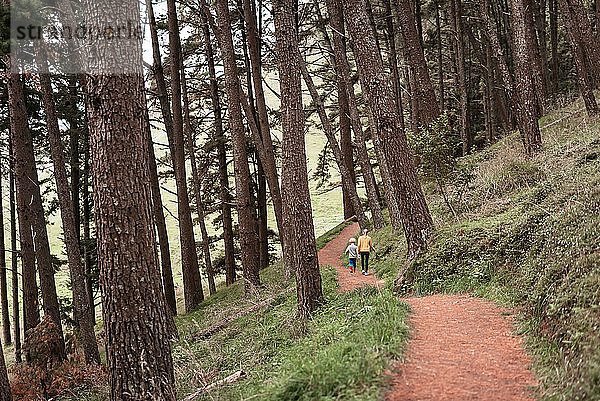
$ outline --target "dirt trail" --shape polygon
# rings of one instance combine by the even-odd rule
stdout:
[[[412,330],[406,362],[397,364],[390,378],[392,389],[385,397],[386,401],[533,401],[531,387],[537,384],[530,369],[531,361],[523,349],[522,338],[514,335],[513,321],[493,302],[467,296],[435,295],[421,298],[409,298],[403,299],[411,306],[413,313],[410,319]],[[358,223],[344,229],[337,238],[329,242],[319,253],[320,264],[334,266],[338,271],[339,291],[348,291],[367,285],[381,287],[384,283],[373,275],[364,277],[359,273],[350,274],[341,264],[340,257],[348,243],[348,239],[359,231]]]
[[[339,287],[338,291],[342,292],[351,290],[368,285],[381,288],[385,281],[377,279],[372,269],[369,270],[369,276],[363,276],[360,272],[360,259],[358,262],[357,273],[350,273],[348,269],[342,266],[340,257],[344,252],[349,243],[349,239],[359,233],[360,228],[357,222],[343,229],[339,235],[324,246],[319,252],[318,256],[320,265],[329,265],[335,267],[338,272],[338,279]],[[375,248],[378,245],[374,244]],[[370,258],[373,258],[373,253]]]

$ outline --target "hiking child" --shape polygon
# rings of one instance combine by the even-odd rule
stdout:
[[[370,236],[368,236],[368,229],[363,229],[363,235],[359,237],[358,242],[358,251],[360,255],[361,259],[361,269],[363,275],[369,275],[368,271],[368,267],[369,255],[371,250],[375,250]]]
[[[350,238],[348,247],[346,249],[344,254],[348,254],[349,258],[349,265],[350,273],[355,273],[356,269],[358,253],[358,248],[356,245],[356,239],[354,238]]]

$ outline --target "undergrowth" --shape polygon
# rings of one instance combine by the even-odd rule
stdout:
[[[575,114],[542,132],[544,151],[529,160],[522,154],[519,136],[511,135],[487,150],[465,158],[461,163],[474,165],[474,180],[458,208],[460,215],[458,223],[435,191],[429,187],[427,193],[437,229],[427,253],[410,265],[403,292],[418,295],[437,293],[470,293],[492,299],[504,305],[512,305],[518,312],[519,332],[527,335],[528,349],[535,359],[534,368],[538,379],[542,382],[539,397],[545,400],[600,400],[600,121],[588,119],[580,114]],[[381,255],[373,261],[374,270],[390,284],[404,262],[405,246],[387,227],[374,235],[374,243]],[[577,103],[546,117],[545,122],[552,123],[581,106]]]

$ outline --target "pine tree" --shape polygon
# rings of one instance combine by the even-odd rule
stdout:
[[[298,311],[301,316],[308,316],[323,300],[321,278],[317,256],[307,171],[304,132],[304,121],[298,41],[294,0],[273,0],[273,11],[275,26],[276,50],[279,66],[279,74],[281,95],[282,125],[282,192],[285,226],[289,229],[288,238],[292,241],[296,279]]]

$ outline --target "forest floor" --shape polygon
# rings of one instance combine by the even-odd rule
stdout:
[[[434,296],[404,298],[413,312],[410,319],[411,335],[405,364],[398,362],[390,379],[392,387],[386,397],[387,401],[401,400],[406,401],[429,400],[483,400],[528,401],[534,399],[530,388],[537,384],[530,368],[532,360],[524,351],[522,338],[513,334],[515,326],[508,310],[502,309],[493,302],[464,295],[432,295]],[[337,269],[338,291],[344,292],[367,286],[382,288],[385,283],[374,274],[363,276],[359,273],[351,273],[340,258],[346,248],[349,239],[359,232],[359,227],[356,223],[347,227],[335,238],[330,241],[319,253],[320,264],[333,266]]]

